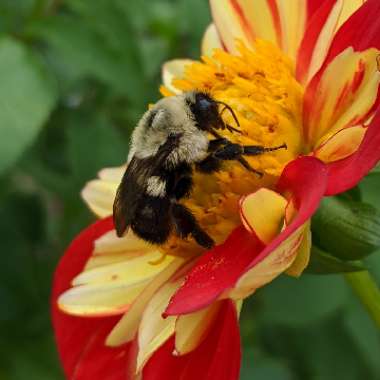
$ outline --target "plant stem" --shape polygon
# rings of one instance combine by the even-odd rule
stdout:
[[[368,271],[359,271],[361,272],[348,273],[344,274],[345,279],[350,285],[354,292],[361,302],[367,311],[369,315],[373,320],[380,330],[380,290],[376,282]]]

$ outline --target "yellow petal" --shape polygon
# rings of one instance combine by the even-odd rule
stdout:
[[[263,243],[268,244],[281,230],[287,204],[287,200],[279,194],[271,190],[263,188],[243,198],[240,203],[240,212],[243,223],[247,230],[251,232],[254,232]]]
[[[274,23],[273,16],[269,4],[268,0],[238,0],[238,4],[239,4],[246,17],[247,23],[250,27],[255,37],[271,42],[275,44],[282,43],[279,41]]]
[[[203,340],[207,332],[214,321],[220,307],[220,303],[216,302],[206,308],[191,314],[180,316],[177,320],[175,328],[175,355],[184,355],[194,350]]]
[[[306,116],[307,127],[306,132],[306,136],[310,146],[315,148],[321,139],[325,140],[340,130],[349,126],[355,125],[369,113],[372,108],[377,97],[380,80],[380,74],[377,69],[377,63],[376,59],[379,54],[378,49],[370,49],[363,52],[354,52],[352,48],[348,48],[336,57],[329,65],[324,72],[315,94],[313,94],[304,111]]]
[[[330,138],[315,151],[315,156],[321,160],[327,163],[339,160],[348,157],[356,151],[360,145],[364,137],[366,130],[363,126],[355,126],[353,127],[345,128],[334,135]]]
[[[174,60],[168,61],[163,65],[162,70],[162,78],[164,86],[168,89],[174,94],[178,94],[181,92],[177,88],[173,86],[172,81],[175,79],[181,79],[184,77],[185,67],[195,62],[189,59],[176,59]]]
[[[162,285],[184,264],[185,260],[180,257],[175,257],[171,264],[156,276],[145,288],[138,298],[133,302],[128,311],[120,320],[111,332],[107,338],[106,343],[109,346],[115,347],[128,342],[134,338],[136,333],[145,308],[153,296]]]
[[[126,165],[124,165],[117,167],[105,168],[99,171],[98,175],[99,179],[101,179],[105,181],[111,182],[119,184],[120,183],[126,169]]]
[[[165,319],[161,317],[175,291],[177,290],[182,280],[179,281],[167,283],[153,296],[143,314],[138,333],[138,340],[139,350],[137,358],[137,374],[141,371],[143,367],[155,351],[165,343],[169,337],[173,336],[175,329],[176,317],[168,317]]]
[[[201,47],[202,55],[212,56],[213,52],[214,49],[217,48],[222,49],[223,47],[221,42],[216,28],[214,24],[210,24],[207,28],[204,35],[202,40]]]
[[[122,252],[126,253],[129,252],[133,253],[138,252],[144,252],[152,250],[152,246],[136,236],[130,229],[127,234],[121,238],[117,237],[115,230],[112,230],[101,237],[95,241],[94,254],[100,255],[101,254],[106,254]]]
[[[106,255],[92,255],[91,257],[87,262],[85,266],[85,270],[88,270],[96,268],[105,266],[106,265],[114,264],[123,262],[139,255],[141,254],[137,252],[135,253],[128,253],[118,252],[116,253],[109,253]]]
[[[74,287],[65,292],[59,299],[58,303],[61,309],[69,314],[87,316],[94,316],[113,315],[120,314],[126,311],[134,300],[157,275],[168,267],[174,259],[172,256],[167,255],[159,263],[155,264],[150,263],[162,257],[161,251],[153,251],[121,262],[111,263],[86,270],[77,276],[73,281]]]
[[[117,282],[113,283],[76,286],[63,293],[58,300],[58,305],[61,310],[71,315],[84,316],[105,316],[121,314],[126,311],[134,300],[141,292],[145,287],[149,279],[142,282],[130,284]]]
[[[158,264],[152,264],[152,262],[157,262],[162,256],[162,251],[156,250],[132,258],[121,263],[111,264],[96,268],[84,271],[72,280],[73,287],[79,285],[116,283],[131,284],[137,283],[153,277],[167,266],[173,261],[173,256],[166,255]]]
[[[306,227],[304,233],[303,239],[301,244],[298,250],[296,258],[292,264],[287,270],[286,273],[291,276],[295,277],[299,277],[303,272],[309,263],[311,247],[312,244],[310,227]]]
[[[307,223],[296,230],[289,238],[284,241],[265,258],[244,274],[239,280],[234,288],[229,292],[229,296],[237,299],[246,298],[257,289],[272,281],[275,278],[289,268],[295,260],[297,256],[298,250],[303,240],[305,228],[307,228]]]
[[[118,187],[125,170],[125,166],[120,166],[122,167],[106,168],[101,170],[98,174],[99,179],[93,180],[87,183],[81,193],[82,197],[89,207],[98,217],[103,218],[112,215],[113,203],[116,193]]]
[[[113,204],[118,184],[104,181],[102,180],[93,180],[88,182],[84,188],[81,193],[82,197],[89,207],[99,218],[103,218],[112,215]]]
[[[281,22],[282,34],[282,50],[295,60],[298,49],[304,35],[307,13],[307,5],[305,0],[276,0],[279,12]]]
[[[115,264],[120,262],[127,261],[137,256],[141,256],[154,250],[151,245],[138,238],[130,229],[127,234],[121,238],[117,238],[115,230],[112,230],[105,234],[95,241],[95,245],[93,254],[87,262],[85,268],[87,270],[111,264]]]
[[[330,14],[323,27],[321,31],[315,46],[311,60],[308,72],[305,77],[305,83],[308,83],[321,67],[326,57],[332,41],[334,37],[337,30],[339,21],[341,17],[344,1],[345,0],[338,0],[334,6],[331,10]]]
[[[364,4],[366,0],[344,0],[343,3],[343,8],[338,21],[337,30],[341,27],[344,22],[347,21],[350,16]]]
[[[253,46],[254,37],[248,26],[242,19],[239,15],[231,0],[210,0],[210,5],[213,18],[223,44],[230,53],[237,53],[238,51],[236,47],[236,39],[241,40],[247,46]]]

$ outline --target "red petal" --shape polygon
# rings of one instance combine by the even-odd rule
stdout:
[[[348,48],[352,47],[354,51],[364,51],[371,48],[375,48],[380,49],[380,24],[377,17],[380,13],[380,2],[377,0],[368,0],[344,23],[336,34],[332,42],[326,58],[321,68],[310,81],[305,93],[304,102],[304,121],[305,137],[308,143],[311,143],[310,130],[314,128],[309,124],[313,117],[318,119],[317,115],[321,112],[315,105],[314,99],[319,98],[323,95],[319,94],[319,84],[326,70],[335,57]],[[361,72],[359,68],[357,76],[352,83],[348,84],[347,91],[355,92],[360,84]],[[378,97],[369,113],[374,111],[377,107],[379,102],[380,92],[379,90]],[[347,93],[342,93],[342,99],[345,99]],[[359,115],[365,117],[368,115]],[[303,54],[301,49],[300,55]]]
[[[317,159],[312,157],[302,157],[288,164],[284,170],[278,185],[279,191],[283,193],[291,193],[298,211],[297,215],[290,225],[269,244],[265,249],[261,242],[242,227],[237,228],[229,237],[224,244],[216,247],[201,257],[190,272],[185,281],[171,300],[165,314],[170,315],[186,314],[201,309],[216,299],[225,291],[233,287],[240,276],[263,259],[293,233],[311,217],[317,208],[326,188],[327,182],[327,166]]]
[[[250,233],[242,226],[234,230],[223,244],[214,248],[202,256],[197,262],[186,278],[185,282],[176,293],[171,300],[164,314],[167,315],[187,314],[200,309],[208,305],[219,297],[225,289],[232,287],[254,258],[264,247],[262,243],[254,235]]]
[[[289,226],[276,237],[251,263],[249,268],[253,267],[291,235],[301,226],[310,219],[317,209],[326,189],[328,177],[328,169],[326,165],[316,158],[308,156],[304,156],[297,159],[288,164],[284,170],[277,186],[277,190],[283,194],[290,194],[295,206],[298,211],[296,216]]]
[[[347,48],[351,46],[353,47],[355,51],[363,51],[369,48],[375,48],[380,49],[380,24],[379,20],[380,10],[380,2],[377,0],[367,0],[342,26],[336,35],[332,43],[325,65],[329,62],[333,60],[336,56]]]
[[[329,176],[328,187],[326,193],[328,195],[334,195],[346,191],[354,186],[379,162],[380,158],[380,110],[378,110],[370,125],[367,127],[367,131],[361,144],[356,152],[348,158],[329,164]]]
[[[144,380],[238,380],[239,378],[241,355],[239,328],[237,317],[236,308],[233,302],[226,300],[223,304],[211,330],[206,338],[197,349],[186,355],[178,357],[172,355],[174,348],[174,338],[171,339],[157,351],[144,368],[143,375]]]
[[[301,44],[298,52],[296,73],[297,79],[303,82],[308,72],[315,48],[321,33],[329,17],[332,10],[336,4],[337,0],[327,0],[316,9],[315,13],[308,24]]]
[[[71,244],[62,258],[55,272],[52,296],[52,319],[57,344],[60,357],[67,379],[84,380],[102,379],[113,380],[127,380],[127,355],[131,354],[130,346],[126,345],[115,348],[109,348],[104,345],[105,338],[119,318],[79,318],[62,313],[57,306],[57,299],[64,291],[70,288],[71,280],[81,272],[92,252],[94,241],[105,233],[113,229],[112,218],[106,218],[95,223],[83,231]]]
[[[318,11],[324,4],[324,2],[329,1],[327,0],[307,0],[307,5],[308,19],[310,20],[314,15],[314,13]]]

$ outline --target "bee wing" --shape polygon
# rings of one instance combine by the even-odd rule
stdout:
[[[180,134],[170,135],[165,143],[161,145],[158,151],[154,156],[144,159],[140,159],[134,156],[128,165],[117,191],[113,206],[113,218],[117,236],[121,237],[129,227],[134,217],[140,199],[145,196],[145,185],[148,179],[156,173],[162,167],[169,155],[179,144]]]

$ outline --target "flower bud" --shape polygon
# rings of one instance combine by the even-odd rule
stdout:
[[[311,255],[309,264],[307,268],[306,267],[306,272],[312,274],[327,274],[348,273],[361,271],[366,270],[365,265],[360,261],[345,261],[333,256],[317,247],[313,246],[311,251]]]
[[[342,260],[359,260],[367,256],[380,247],[380,212],[374,207],[368,204],[356,201],[351,201],[335,197],[325,198],[320,208],[312,220],[312,224],[313,240],[316,245],[333,256]]]

